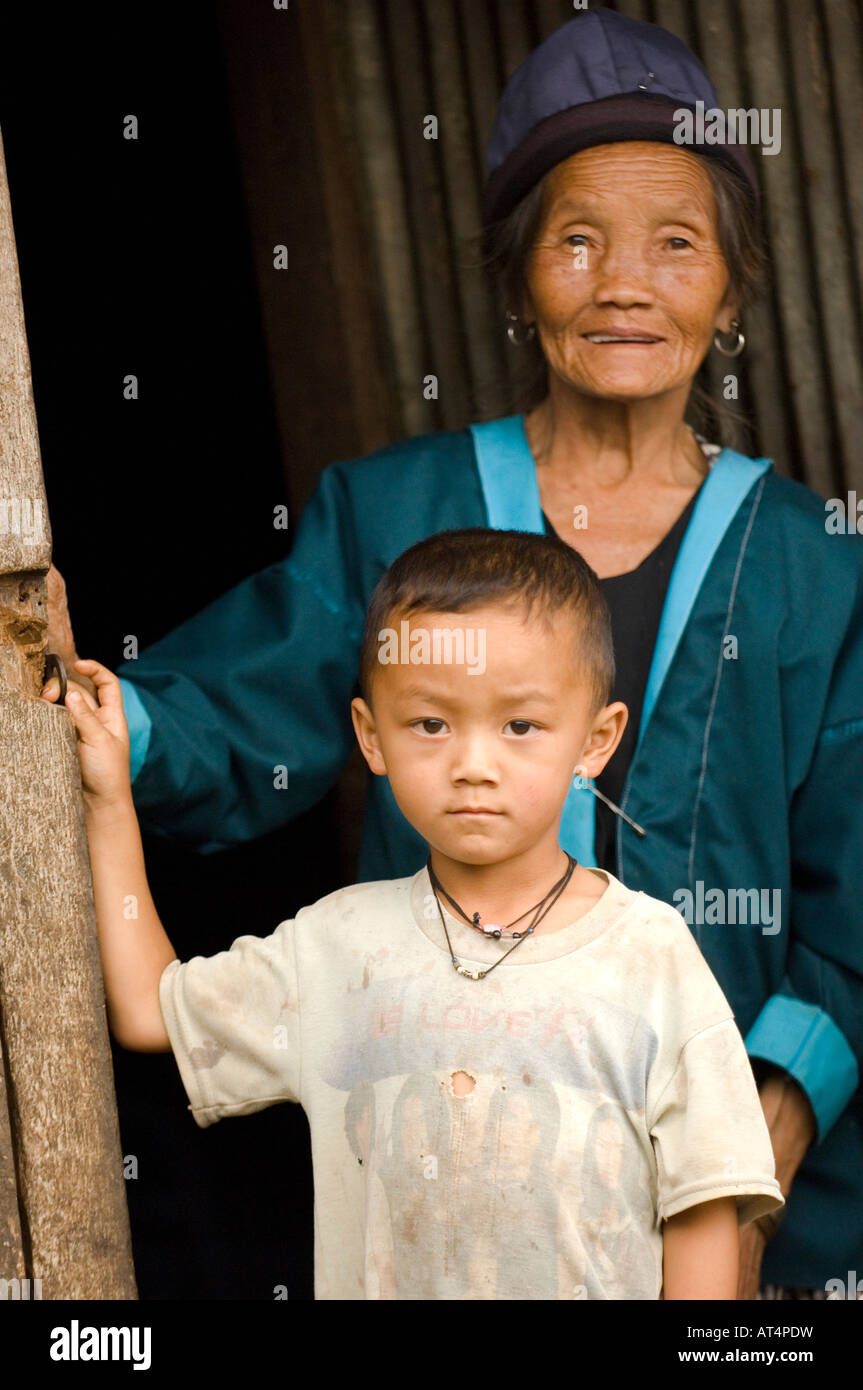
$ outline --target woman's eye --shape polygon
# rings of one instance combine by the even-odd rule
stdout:
[[[586,234],[582,234],[578,233],[569,235],[566,239],[567,243],[571,243],[580,238],[581,240],[586,242],[588,239]]]
[[[682,243],[686,247],[690,247],[691,243],[685,238],[681,237],[671,237],[668,242],[678,242]]]
[[[523,720],[511,720],[506,727],[512,728],[518,737],[523,737],[528,733],[537,727],[531,721]]]

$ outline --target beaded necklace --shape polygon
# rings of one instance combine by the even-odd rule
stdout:
[[[577,865],[577,860],[565,851],[568,863],[566,871],[539,903],[516,918],[506,926],[510,927],[535,910],[536,914],[531,924],[523,933],[513,932],[514,944],[499,959],[486,969],[478,971],[472,971],[463,966],[453,951],[438,893],[442,893],[468,924],[488,937],[499,938],[504,935],[506,928],[495,925],[484,927],[480,925],[480,914],[476,911],[470,918],[441,885],[431,866],[431,853],[428,858],[426,866],[435,893],[435,897],[450,953],[452,965],[457,973],[467,978],[478,980],[484,978],[525,940],[555,904],[565,890]]]

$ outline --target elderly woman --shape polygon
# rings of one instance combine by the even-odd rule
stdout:
[[[354,743],[349,712],[366,605],[382,572],[405,547],[438,530],[476,526],[555,531],[584,555],[603,583],[611,610],[619,675],[614,695],[631,709],[626,738],[597,786],[574,784],[562,820],[560,842],[584,864],[606,867],[628,885],[680,906],[736,1015],[758,1077],[788,1217],[778,1232],[767,1219],[744,1230],[740,1296],[755,1298],[762,1261],[771,1289],[824,1290],[827,1280],[863,1266],[863,1128],[857,1087],[863,1043],[863,934],[856,876],[863,858],[863,818],[854,813],[863,781],[863,546],[856,537],[827,536],[823,501],[759,460],[708,443],[683,420],[696,373],[712,345],[732,356],[744,345],[740,324],[761,272],[757,185],[745,151],[729,143],[686,148],[675,142],[675,111],[718,107],[717,94],[689,49],[665,31],[601,9],[579,14],[542,44],[509,80],[491,140],[485,205],[488,256],[509,294],[507,331],[516,351],[540,351],[548,385],[530,413],[400,443],[364,459],[329,465],[303,515],[290,557],[251,577],[120,670],[131,733],[135,801],[145,828],[212,852],[271,830],[316,801],[333,784]],[[369,785],[361,863],[362,879],[414,874],[427,850],[399,813],[385,778]]]

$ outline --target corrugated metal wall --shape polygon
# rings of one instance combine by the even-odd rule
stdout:
[[[484,148],[506,78],[538,42],[574,13],[569,0],[328,0],[326,21],[338,88],[333,94],[358,182],[398,436],[454,427],[507,412],[519,381],[519,357],[506,340],[500,307],[474,257],[469,239],[479,230]],[[706,65],[724,107],[781,109],[781,153],[771,157],[752,151],[764,195],[766,233],[773,271],[761,302],[746,314],[747,349],[732,365],[712,351],[705,371],[715,388],[721,373],[734,369],[740,376],[740,407],[751,422],[751,434],[722,441],[775,459],[777,468],[829,497],[863,485],[858,439],[863,412],[861,317],[863,306],[863,30],[859,0],[621,0],[609,8],[665,26],[685,41]],[[423,138],[423,120],[430,113],[439,119],[439,139]],[[425,399],[422,381],[431,373],[440,381],[438,399]]]

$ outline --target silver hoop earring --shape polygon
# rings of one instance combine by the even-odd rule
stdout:
[[[736,333],[736,345],[731,349],[725,348],[720,341],[720,331],[717,329],[713,339],[713,344],[722,355],[728,357],[736,357],[742,352],[746,341],[745,337],[740,330],[741,326],[737,319],[731,321],[730,332]]]
[[[521,321],[517,315],[507,310],[506,317],[508,321],[507,336],[510,342],[516,346],[521,346],[530,341],[534,338],[536,330],[534,322],[525,326],[525,333],[520,338],[517,334],[517,326],[521,324]]]

